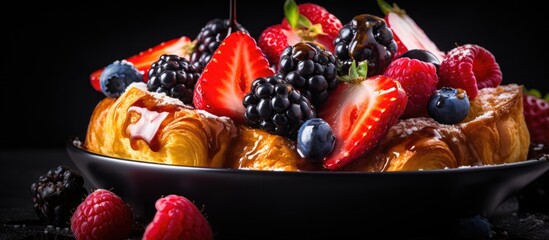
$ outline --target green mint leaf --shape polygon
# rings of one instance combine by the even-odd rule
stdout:
[[[296,28],[299,21],[299,11],[297,5],[294,0],[286,0],[284,4],[284,13],[286,18],[288,22],[292,28]]]

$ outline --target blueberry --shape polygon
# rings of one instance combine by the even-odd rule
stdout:
[[[313,118],[304,122],[300,128],[298,132],[297,143],[298,153],[303,157],[315,162],[319,162],[333,150],[335,141],[335,137],[329,124],[320,118]]]
[[[399,57],[399,58],[406,57],[411,59],[415,59],[428,63],[432,63],[436,68],[438,70],[440,63],[439,59],[432,53],[426,50],[420,49],[413,49],[406,52]]]
[[[456,89],[448,87],[443,87],[435,92],[430,98],[428,105],[428,112],[430,116],[438,122],[445,124],[453,124],[458,123],[464,120],[468,113],[470,108],[470,103],[467,95],[465,91],[461,89]]]
[[[463,218],[458,221],[455,226],[455,236],[459,239],[491,239],[492,235],[491,225],[487,219],[479,215],[475,215],[475,216],[467,218]]]
[[[102,72],[100,76],[100,86],[103,93],[108,97],[114,98],[120,96],[125,90],[127,86],[134,82],[143,82],[143,78],[141,73],[136,69],[132,63],[131,63],[124,60],[120,61],[116,61],[106,67]]]

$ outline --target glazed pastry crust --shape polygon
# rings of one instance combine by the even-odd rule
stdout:
[[[296,150],[296,143],[286,138],[278,135],[270,134],[260,129],[254,129],[243,126],[239,126],[239,135],[232,146],[230,150],[226,167],[230,168],[250,170],[292,171],[313,170],[320,170],[320,165],[312,163],[308,160],[300,157]]]
[[[364,157],[356,160],[342,169],[344,171],[397,171],[452,168],[467,166],[489,165],[516,162],[526,160],[530,142],[529,133],[524,120],[522,96],[522,85],[510,84],[496,87],[481,89],[478,96],[471,103],[470,113],[462,123],[454,125],[448,125],[440,124],[429,118],[419,118],[402,120],[390,129],[388,133],[375,149]]]
[[[84,146],[88,150],[96,153],[120,158],[176,165],[212,167],[221,167],[226,158],[227,148],[236,135],[236,128],[230,118],[213,116],[207,112],[191,109],[175,99],[167,97],[163,94],[150,94],[143,83],[130,85],[122,95],[117,99],[106,98],[97,105],[90,120]],[[148,117],[155,117],[159,114],[163,116],[157,122],[158,126],[157,130],[146,129],[149,122],[138,128],[140,121],[149,121]],[[149,138],[136,134],[136,132],[145,133]]]

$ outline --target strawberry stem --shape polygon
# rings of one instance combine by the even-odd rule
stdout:
[[[526,89],[524,86],[523,88],[523,93],[529,95],[537,97],[535,98],[543,99],[548,102],[549,102],[549,93],[546,93],[544,97],[541,92],[539,90],[535,89]]]
[[[299,20],[299,12],[298,7],[294,0],[286,0],[284,4],[284,13],[286,18],[292,29],[295,29],[297,27]]]
[[[400,15],[406,15],[406,13],[404,9],[399,8],[397,4],[395,3],[392,4],[394,5],[391,5],[385,1],[383,0],[377,0],[378,5],[383,13],[386,15],[387,15],[392,12],[397,14]]]
[[[339,76],[337,78],[342,81],[346,82],[355,83],[359,83],[366,79],[367,77],[368,68],[368,64],[367,60],[366,60],[359,62],[358,66],[357,67],[356,61],[353,60],[350,67],[347,75]]]

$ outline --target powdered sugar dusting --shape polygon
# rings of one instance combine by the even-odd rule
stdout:
[[[142,82],[134,82],[127,87],[129,88],[134,87],[149,94],[159,100],[160,100],[158,104],[162,106],[163,105],[175,105],[183,107],[190,109],[192,109],[192,107],[184,104],[183,102],[178,99],[169,96],[164,93],[162,93],[152,92],[148,91],[146,83]]]

